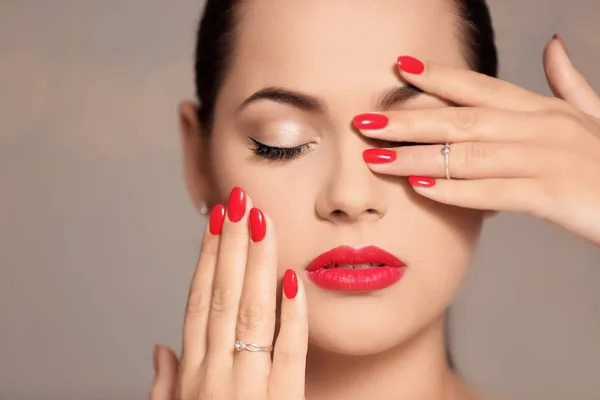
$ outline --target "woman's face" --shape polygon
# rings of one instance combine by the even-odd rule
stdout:
[[[374,354],[401,343],[438,320],[450,302],[465,272],[480,231],[483,213],[440,205],[416,195],[403,178],[393,179],[373,174],[362,159],[362,150],[387,144],[366,139],[352,128],[351,119],[358,114],[373,111],[378,100],[390,90],[404,85],[396,73],[395,62],[398,55],[409,55],[467,69],[458,33],[459,25],[450,0],[354,0],[334,1],[312,0],[253,0],[244,5],[239,15],[234,58],[216,105],[214,125],[210,141],[203,146],[196,141],[187,141],[186,154],[190,157],[208,157],[211,166],[202,171],[214,185],[202,195],[213,202],[225,202],[232,187],[241,186],[257,206],[272,218],[276,226],[281,275],[289,267],[305,278],[307,264],[318,255],[340,245],[354,246],[375,245],[395,255],[407,265],[404,275],[400,281],[382,290],[358,293],[325,290],[304,278],[308,300],[311,344],[342,354]],[[299,154],[277,154],[296,158],[270,160],[254,153],[255,143],[250,138],[271,146],[292,147],[308,144]],[[273,87],[301,94],[312,100],[290,105],[262,96],[245,103],[254,93]],[[388,105],[389,110],[448,106],[442,101],[424,93],[411,99]],[[188,179],[195,179],[197,160],[188,160]]]

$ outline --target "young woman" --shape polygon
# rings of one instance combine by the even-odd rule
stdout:
[[[151,400],[193,399],[306,400],[359,399],[482,399],[454,373],[445,354],[444,315],[469,265],[485,215],[495,211],[520,211],[551,221],[600,246],[600,100],[571,64],[559,36],[551,40],[545,53],[546,74],[556,97],[548,98],[496,79],[497,60],[492,28],[485,0],[334,0],[209,0],[198,34],[196,80],[199,105],[185,101],[180,108],[186,179],[194,204],[211,211],[190,293],[183,331],[183,350],[179,361],[171,350],[158,346],[155,352],[156,379],[151,391]]]

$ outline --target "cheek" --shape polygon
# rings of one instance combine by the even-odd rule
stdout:
[[[483,212],[440,205],[432,205],[433,210],[427,210],[429,222],[422,224],[427,230],[422,232],[422,251],[414,255],[414,263],[419,266],[419,270],[415,271],[417,288],[431,294],[432,299],[441,298],[444,303],[449,303],[463,279],[467,271],[480,235],[484,213]]]
[[[211,143],[210,158],[216,197],[222,202],[226,202],[231,188],[235,186],[241,187],[253,201],[253,205],[259,208],[271,218],[276,226],[278,245],[281,253],[285,255],[289,253],[286,248],[291,243],[296,243],[313,234],[315,200],[321,186],[320,176],[323,166],[318,159],[309,155],[297,160],[282,162],[258,159],[248,148],[251,144],[246,144],[239,138],[219,132]]]

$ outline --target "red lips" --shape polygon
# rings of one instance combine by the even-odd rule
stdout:
[[[405,272],[406,266],[403,262],[393,255],[375,246],[369,246],[358,248],[347,246],[340,246],[318,256],[307,266],[308,276],[316,285],[324,289],[342,291],[369,291],[380,290],[390,286],[399,281]],[[347,268],[351,265],[357,268]]]

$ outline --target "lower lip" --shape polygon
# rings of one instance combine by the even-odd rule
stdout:
[[[401,279],[405,271],[405,267],[397,267],[384,266],[362,269],[331,268],[327,269],[323,268],[308,272],[308,278],[318,286],[328,290],[347,291],[370,291],[381,290],[394,284]]]

